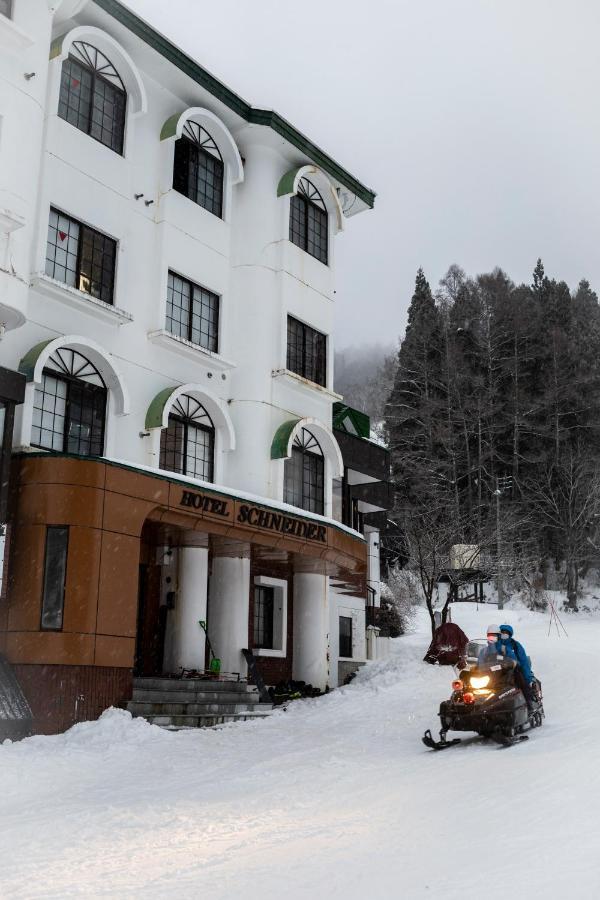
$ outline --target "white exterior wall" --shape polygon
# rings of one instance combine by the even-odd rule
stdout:
[[[227,166],[224,221],[171,189],[174,140],[158,139],[167,118],[193,105],[222,113],[216,100],[197,86],[194,98],[170,91],[169,79],[155,80],[132,55],[134,71],[146,94],[146,112],[135,112],[129,94],[124,156],[118,155],[57,116],[57,107],[62,57],[48,61],[51,19],[43,0],[34,0],[38,15],[25,17],[37,23],[29,62],[0,55],[0,68],[9,72],[11,89],[0,94],[2,122],[0,182],[4,191],[19,189],[19,198],[9,201],[27,223],[11,236],[11,262],[18,275],[0,274],[11,287],[2,286],[0,302],[26,322],[6,335],[0,349],[3,365],[17,369],[21,358],[37,343],[71,333],[94,341],[113,358],[130,398],[130,413],[119,416],[113,395],[109,395],[106,455],[139,464],[158,465],[158,434],[143,436],[147,408],[159,390],[188,383],[209,389],[230,416],[237,443],[235,451],[223,452],[223,436],[216,429],[216,482],[273,499],[282,500],[283,462],[270,460],[270,446],[278,425],[293,417],[311,417],[330,427],[333,393],[285,373],[288,312],[328,335],[329,389],[332,383],[333,268],[334,216],[330,216],[330,265],[324,265],[289,242],[289,196],[277,197],[279,178],[299,162],[269,128],[248,125],[228,112],[229,126],[244,163],[243,182],[233,185],[233,171]],[[48,215],[51,205],[118,240],[114,311],[73,289],[51,283],[44,273]],[[220,336],[217,356],[155,333],[164,330],[169,268],[220,295]],[[28,447],[33,387],[23,408],[17,412],[16,447]],[[58,35],[97,21],[90,3],[77,18],[59,22]],[[127,32],[109,17],[110,37],[128,47]],[[23,68],[36,70],[36,78],[23,82]],[[78,37],[93,43],[98,37],[84,30]],[[332,461],[326,458],[328,482],[333,474]],[[124,82],[134,77],[120,68]],[[146,47],[143,61],[152,60]],[[331,512],[329,487],[326,511]],[[23,4],[16,0],[16,14]]]
[[[79,348],[95,345],[89,356],[120,390],[109,390],[105,455],[124,461],[158,467],[159,429],[145,432],[146,411],[156,394],[168,387],[193,384],[200,400],[205,389],[231,431],[217,426],[215,449],[215,482],[277,501],[283,498],[283,460],[270,460],[270,447],[278,426],[292,418],[309,418],[331,429],[333,358],[334,243],[339,224],[329,190],[329,265],[324,265],[289,241],[289,196],[276,196],[282,175],[311,161],[267,127],[250,125],[95,6],[78,0],[14,0],[14,22],[0,20],[0,364],[17,370],[24,355],[41,342],[74,334]],[[124,156],[118,155],[62,119],[57,114],[62,56],[49,59],[51,41],[75,30],[78,38],[98,46],[114,62],[128,90]],[[219,119],[221,132],[231,134],[233,150],[221,147],[226,162],[224,218],[220,219],[171,189],[174,138],[159,139],[165,121],[189,108],[204,108]],[[51,205],[118,240],[113,308],[50,280],[44,274],[48,218]],[[164,333],[168,269],[220,294],[219,351],[215,355],[167,337]],[[289,313],[327,335],[328,378],[324,389],[286,371],[287,317]],[[316,684],[327,680],[328,610],[308,628],[304,619],[300,667]],[[196,666],[196,645],[189,647],[184,626],[176,634],[172,622],[166,650],[172,664]],[[183,550],[179,578],[185,594],[192,595],[190,578],[205,577],[205,550]],[[29,383],[25,404],[17,410],[14,448],[29,448],[35,383]],[[248,561],[221,560],[212,574],[216,586],[241,581],[246,592]],[[328,593],[326,576],[300,575],[304,596],[313,585],[320,609]],[[338,464],[332,450],[326,453],[326,515],[331,515],[331,480]],[[241,636],[246,624],[223,605],[214,626],[217,633],[233,621]],[[183,623],[201,618],[206,597],[196,596],[190,608],[176,613]],[[244,668],[236,652],[224,665]],[[242,173],[232,162],[238,150],[244,162]]]
[[[353,654],[350,660],[363,664],[367,658],[365,608],[365,602],[364,598],[343,594],[330,587],[330,642],[332,663],[331,684],[334,687],[338,685],[338,660],[350,661],[347,657],[341,658],[339,654],[339,616],[352,617],[352,644]]]

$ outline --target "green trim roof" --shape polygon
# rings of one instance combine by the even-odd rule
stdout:
[[[277,194],[278,197],[293,193],[295,179],[298,172],[301,167],[295,167],[284,174],[281,178],[278,185]]]
[[[150,404],[147,411],[145,421],[145,430],[162,427],[162,421],[164,409],[169,399],[178,387],[167,387],[159,392],[154,398]]]
[[[271,446],[271,459],[279,459],[288,457],[287,450],[291,434],[300,419],[296,418],[285,422],[280,425],[276,431]]]
[[[340,402],[336,402],[333,406],[333,428],[339,430],[348,431],[344,424],[344,420],[349,417],[355,429],[357,436],[368,439],[370,438],[370,419],[368,415],[360,411],[350,407]]]
[[[35,367],[41,353],[55,338],[51,338],[51,339],[43,341],[31,348],[20,361],[19,366],[19,371],[26,376],[28,382],[32,382],[34,375]]]
[[[117,0],[94,0],[95,4],[118,21],[134,34],[209,92],[247,122],[269,127],[312,160],[316,164],[351,191],[369,207],[373,208],[376,194],[359,181],[321,149],[276,112],[253,107],[236,94],[147,23],[124,6]]]

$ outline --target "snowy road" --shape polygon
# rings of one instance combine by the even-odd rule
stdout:
[[[552,900],[600,898],[600,798],[598,668],[600,618],[565,618],[570,637],[547,636],[548,616],[514,611],[505,615],[527,648],[544,685],[546,724],[525,743],[510,749],[473,743],[436,755],[419,742],[425,727],[436,727],[438,702],[447,694],[453,670],[420,663],[428,642],[424,618],[419,632],[396,641],[396,655],[375,678],[373,669],[351,686],[320,700],[298,703],[268,719],[197,733],[168,733],[116,711],[58,737],[38,737],[0,748],[0,898],[209,898],[213,900],[295,898],[394,898],[448,900],[534,895]],[[453,617],[471,637],[481,636],[496,612],[462,604]]]

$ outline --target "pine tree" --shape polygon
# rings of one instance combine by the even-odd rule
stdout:
[[[422,268],[417,273],[414,292],[409,309],[406,334],[398,352],[398,363],[385,417],[397,489],[406,500],[428,493],[434,489],[438,467],[436,457],[439,441],[439,414],[441,402],[442,346],[442,329],[441,316]]]

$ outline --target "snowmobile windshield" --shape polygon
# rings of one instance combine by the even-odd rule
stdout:
[[[466,650],[466,659],[469,666],[477,665],[480,652],[487,647],[489,642],[484,638],[479,639],[473,639],[468,642]]]

